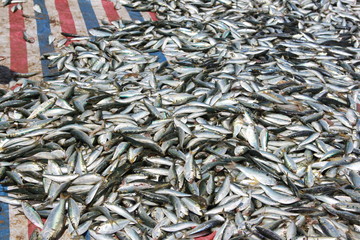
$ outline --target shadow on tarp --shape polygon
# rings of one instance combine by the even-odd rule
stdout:
[[[5,66],[1,65],[0,66],[0,84],[8,84],[12,79],[13,81],[14,76],[14,72],[12,70]]]

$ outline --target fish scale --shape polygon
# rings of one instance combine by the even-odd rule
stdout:
[[[209,238],[224,239],[310,239],[358,236],[358,192],[359,126],[358,111],[359,33],[356,1],[323,1],[319,4],[308,1],[263,1],[221,0],[217,1],[189,0],[144,0],[124,1],[112,0],[118,8],[122,3],[136,19],[139,11],[155,11],[159,20],[155,22],[118,20],[89,31],[90,35],[61,48],[58,52],[42,56],[60,73],[39,84],[27,76],[23,77],[24,85],[0,94],[0,148],[1,184],[12,186],[13,197],[1,197],[0,201],[20,206],[29,220],[40,226],[39,217],[46,218],[45,228],[39,235],[54,240],[66,227],[74,238],[83,239],[86,231],[95,239]],[[159,55],[160,48],[167,60]],[[3,1],[4,5],[17,1]]]

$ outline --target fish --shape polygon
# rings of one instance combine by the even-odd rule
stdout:
[[[0,91],[0,183],[8,188],[9,196],[0,196],[0,202],[22,207],[25,216],[39,228],[39,238],[58,239],[66,228],[74,239],[83,239],[87,233],[95,239],[210,239],[329,239],[342,238],[356,239],[359,225],[359,129],[359,70],[358,7],[353,1],[254,1],[230,0],[208,1],[199,0],[123,1],[112,0],[116,8],[124,7],[131,11],[151,11],[157,14],[158,21],[131,21],[122,19],[105,23],[89,32],[89,36],[70,36],[78,40],[65,45],[65,38],[58,41],[59,51],[42,55],[57,72],[40,82],[32,80],[32,74],[17,74],[24,84],[15,89]],[[17,1],[3,1],[4,5]]]

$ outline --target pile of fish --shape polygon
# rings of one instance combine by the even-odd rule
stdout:
[[[0,96],[0,170],[1,184],[11,186],[8,190],[12,197],[0,196],[0,201],[19,206],[29,220],[41,229],[33,234],[34,239],[57,239],[66,228],[76,240],[88,232],[93,239],[272,239],[360,239],[360,201],[359,82],[360,78],[359,19],[360,5],[348,0],[297,1],[173,0],[146,0],[142,1],[120,1],[127,7],[137,11],[157,11],[159,22],[115,21],[90,31],[91,36],[45,56],[50,66],[58,69],[58,74],[46,77],[41,83],[24,78],[21,86]]]

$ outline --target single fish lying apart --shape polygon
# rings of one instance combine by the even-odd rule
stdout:
[[[118,1],[134,11],[153,11],[158,13],[159,22],[115,21],[90,31],[90,37],[82,37],[58,52],[44,55],[50,66],[58,69],[56,76],[46,76],[41,84],[26,77],[21,78],[23,85],[8,92],[2,92],[0,99],[0,184],[11,186],[12,197],[0,196],[0,201],[19,206],[30,221],[42,230],[34,233],[34,239],[57,239],[66,228],[75,239],[82,239],[87,231],[93,239],[194,239],[209,235],[215,240],[244,239],[360,239],[360,215],[359,82],[360,78],[359,19],[360,6],[351,0],[323,1],[162,0]],[[163,52],[168,61],[161,61]]]

